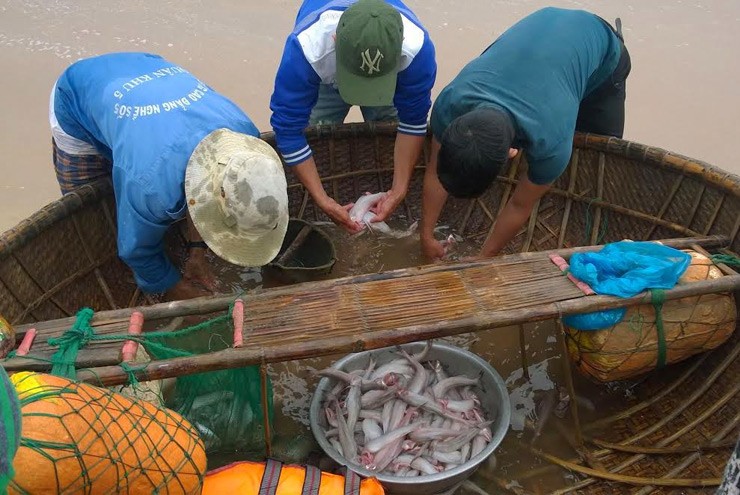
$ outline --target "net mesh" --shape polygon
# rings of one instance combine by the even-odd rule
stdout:
[[[176,413],[144,401],[135,401],[106,389],[47,374],[20,372],[10,376],[21,407],[22,436],[14,461],[15,475],[8,488],[10,494],[135,493],[199,493],[206,468],[206,456],[197,432],[186,420]]]
[[[263,452],[265,436],[265,416],[262,405],[261,379],[258,365],[233,369],[200,373],[177,377],[173,389],[162,393],[163,402],[152,400],[155,405],[165,406],[177,417],[183,417],[194,430],[208,453],[247,452]],[[51,361],[52,375],[68,378],[73,384],[77,371],[75,364],[78,351],[90,343],[133,340],[139,343],[154,360],[197,355],[230,347],[233,337],[232,305],[224,314],[178,330],[146,332],[136,336],[127,334],[97,334],[91,325],[93,311],[87,307],[80,310],[72,327],[59,337],[48,342],[59,347],[50,360],[28,354],[27,358]],[[91,431],[108,422],[112,429],[120,429],[116,422],[124,417],[106,415],[102,422],[90,415],[84,404],[90,397],[81,395],[67,413],[80,415],[88,423],[86,428]],[[142,364],[121,362],[120,366],[129,374],[129,389],[125,395],[131,397],[133,391],[135,407],[141,408],[146,401],[141,399],[149,394],[140,383],[136,379],[135,372]],[[272,385],[268,376],[266,393],[267,421],[272,422],[274,417]],[[74,455],[86,455],[86,445],[74,444]],[[141,461],[131,458],[132,467]],[[57,431],[66,438],[64,430]],[[126,399],[122,394],[114,396]],[[117,405],[113,402],[105,407]],[[48,437],[53,442],[55,437]]]
[[[250,366],[240,368],[187,375],[177,378],[174,393],[166,398],[166,405],[190,420],[199,432],[208,452],[247,451],[261,450],[264,445],[264,426],[265,418],[263,410],[259,366]],[[230,309],[226,314],[178,331],[146,334],[144,344],[148,353],[156,359],[186,356],[225,349],[231,346],[233,339],[233,325]],[[274,417],[272,383],[267,379],[267,420],[272,423]]]

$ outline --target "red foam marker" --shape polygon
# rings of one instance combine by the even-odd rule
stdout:
[[[567,273],[568,279],[572,281],[585,295],[594,295],[595,293],[591,287],[586,283],[575,278],[571,273]],[[561,271],[566,272],[569,268],[569,266],[565,259],[560,256],[556,254],[550,254],[549,257],[553,262]]]
[[[35,328],[31,328],[26,332],[24,337],[16,352],[16,356],[22,356],[27,355],[37,334],[37,330]]]
[[[140,335],[142,332],[144,317],[141,312],[136,311],[131,314],[129,323],[128,332],[129,335]],[[134,360],[138,347],[138,342],[131,340],[126,340],[122,347],[122,362],[129,362]]]
[[[234,347],[241,347],[243,344],[243,337],[244,315],[244,302],[240,299],[236,299],[234,303],[232,314],[234,330]]]

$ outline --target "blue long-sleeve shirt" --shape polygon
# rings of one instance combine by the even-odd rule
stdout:
[[[270,107],[272,111],[271,122],[275,135],[278,148],[287,165],[296,165],[310,157],[312,153],[304,134],[313,108],[317,101],[320,84],[335,85],[336,63],[334,35],[340,16],[355,0],[305,0],[299,10],[294,29],[287,38],[282,58],[276,76]],[[427,119],[431,105],[431,91],[435,81],[437,68],[435,57],[435,49],[428,33],[414,14],[400,0],[386,0],[399,11],[403,20],[404,38],[396,90],[393,102],[398,112],[399,120],[398,132],[414,135],[426,135]]]
[[[232,102],[219,94],[184,69],[156,55],[141,53],[116,53],[82,60],[70,66],[57,81],[54,105],[54,112],[61,128],[71,136],[91,144],[104,156],[113,161],[112,178],[116,202],[118,233],[118,255],[133,271],[137,284],[146,292],[154,293],[166,291],[178,282],[181,276],[164,251],[163,238],[168,227],[186,214],[184,183],[186,166],[192,152],[204,136],[221,127],[255,136],[260,133],[248,117]]]
[[[586,11],[546,8],[527,16],[505,32],[479,56],[466,65],[455,79],[441,91],[434,104],[431,117],[431,128],[436,139],[440,140],[445,130],[454,119],[475,109],[484,107],[503,108],[512,116],[516,132],[516,145],[524,147],[527,152],[529,180],[537,184],[548,184],[558,178],[566,168],[572,152],[572,141],[580,104],[583,98],[609,78],[617,66],[621,52],[621,42],[609,26],[598,17]]]

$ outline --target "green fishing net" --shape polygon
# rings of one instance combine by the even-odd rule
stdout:
[[[249,451],[261,450],[264,445],[264,415],[262,400],[259,366],[248,366],[240,368],[194,374],[178,377],[173,393],[167,395],[165,405],[188,419],[199,432],[208,452]],[[226,349],[233,344],[233,322],[229,310],[226,314],[174,332],[146,333],[144,345],[148,353],[155,359],[165,359],[183,356],[189,356]],[[274,418],[272,385],[268,376],[266,393],[268,420],[271,424]]]
[[[263,411],[260,374],[258,365],[232,369],[192,374],[176,378],[174,387],[165,386],[172,381],[166,379],[163,388],[164,406],[182,415],[197,429],[208,453],[237,451],[261,452],[264,447],[265,427],[265,415]],[[91,323],[94,312],[89,308],[84,308],[79,311],[73,326],[60,337],[49,339],[48,344],[59,347],[51,359],[30,355],[25,357],[48,362],[52,365],[51,374],[76,380],[77,369],[74,365],[79,349],[97,342],[122,342],[132,339],[142,345],[150,357],[157,360],[196,355],[226,349],[233,344],[233,323],[231,315],[232,306],[224,314],[181,329],[166,331],[145,332],[137,336],[126,334],[97,334]],[[135,379],[135,372],[142,364],[122,363],[121,367],[129,373],[133,395],[140,399],[144,397],[142,384]],[[267,376],[266,384],[267,421],[271,424],[274,418],[272,384]]]

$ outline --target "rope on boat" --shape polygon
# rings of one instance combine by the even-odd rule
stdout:
[[[189,420],[202,431],[208,432],[203,439],[207,450],[226,449],[250,449],[262,444],[270,430],[270,423],[274,415],[273,406],[272,383],[267,375],[261,378],[260,366],[248,366],[240,368],[196,373],[178,377],[174,395],[168,402],[173,410]],[[143,346],[153,359],[167,359],[192,356],[204,351],[200,348],[207,341],[207,352],[222,347],[229,348],[234,343],[231,339],[234,335],[234,308],[240,300],[238,296],[229,306],[226,312],[216,317],[179,330],[138,333],[97,334],[92,324],[94,312],[90,307],[79,310],[73,325],[60,336],[47,339],[48,346],[59,347],[50,358],[28,355],[22,357],[52,364],[50,374],[72,380],[77,378],[76,364],[79,351],[92,342],[135,342]],[[136,373],[146,368],[146,364],[136,364],[125,359],[117,365],[127,374],[129,384],[135,391],[141,386]],[[229,334],[228,342],[221,333]]]
[[[84,308],[78,311],[74,325],[61,336],[49,338],[46,342],[51,346],[59,347],[50,360],[29,354],[22,357],[52,364],[51,374],[62,377],[76,379],[76,370],[75,365],[79,351],[91,342],[99,342],[134,341],[145,346],[156,354],[164,354],[170,357],[181,357],[190,356],[194,354],[162,343],[162,339],[178,339],[200,331],[230,321],[233,302],[225,314],[183,329],[172,331],[156,331],[138,335],[124,334],[110,334],[104,335],[96,334],[94,328],[90,324],[95,312],[89,308]],[[130,384],[135,385],[137,381],[133,374],[137,369],[132,367],[126,362],[119,365],[130,375]],[[13,351],[8,354],[8,358],[16,357],[17,351]]]
[[[651,302],[655,309],[655,321],[658,340],[658,351],[656,368],[660,369],[664,367],[666,363],[666,358],[667,352],[666,345],[665,332],[663,323],[662,312],[663,305],[666,299],[665,296],[665,291],[661,289],[651,289]]]
[[[736,268],[740,268],[740,257],[732,255],[724,254],[715,254],[709,258],[716,264],[724,264]]]

